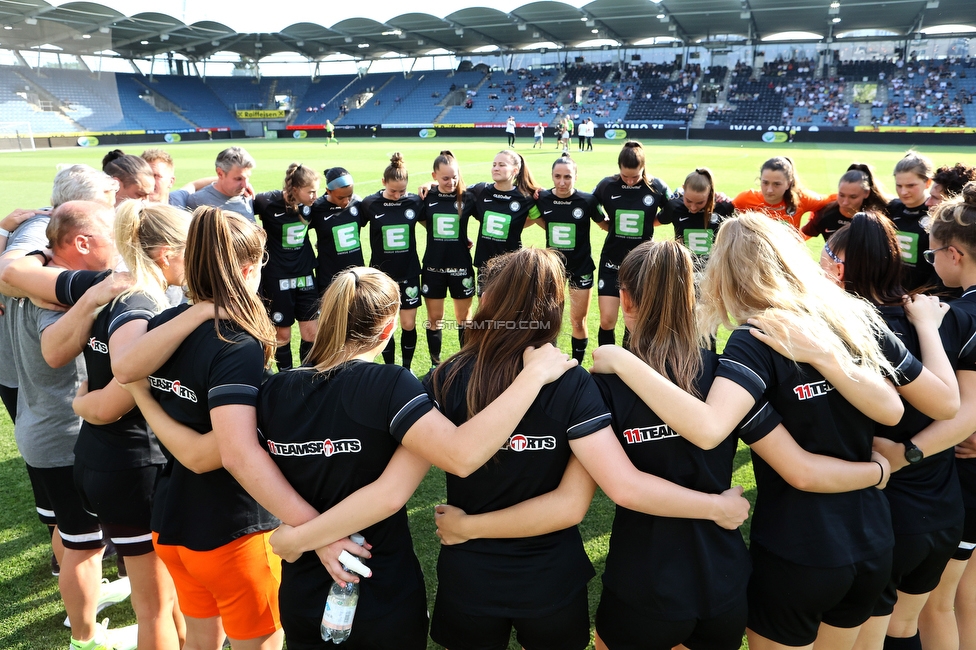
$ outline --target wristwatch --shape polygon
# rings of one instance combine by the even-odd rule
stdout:
[[[908,440],[903,443],[905,447],[904,457],[909,464],[916,464],[924,458],[924,454],[921,449],[916,446],[911,440]]]

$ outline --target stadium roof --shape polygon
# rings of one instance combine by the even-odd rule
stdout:
[[[856,30],[885,30],[906,36],[924,27],[975,23],[973,0],[887,0],[882,2],[814,0],[540,0],[494,0],[492,8],[461,0],[432,4],[419,0],[385,0],[366,4],[280,0],[107,0],[100,3],[35,0],[0,0],[0,48],[20,50],[49,46],[73,54],[116,53],[123,58],[138,59],[173,51],[193,60],[205,59],[217,52],[230,51],[255,59],[279,52],[295,52],[315,61],[336,53],[361,58],[377,58],[390,53],[417,57],[438,49],[462,55],[496,48],[501,51],[527,50],[535,44],[553,43],[560,48],[573,48],[601,39],[615,41],[622,47],[642,46],[654,38],[671,37],[690,43],[720,35],[737,35],[754,40],[785,32],[811,32],[822,36]]]

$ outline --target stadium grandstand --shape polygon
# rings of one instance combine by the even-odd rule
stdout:
[[[367,12],[354,5],[330,8],[326,20],[288,0],[271,14],[256,3],[184,3],[182,11],[159,11],[157,5],[139,0],[93,3],[0,0],[0,147],[66,143],[64,137],[109,136],[119,141],[278,135],[314,138],[329,120],[337,129],[368,134],[378,130],[500,128],[511,114],[522,128],[591,117],[603,134],[612,129],[826,132],[883,131],[918,129],[976,133],[976,21],[970,0],[903,0],[888,2],[729,0],[623,0],[511,2],[495,9],[468,2],[452,3],[449,14],[432,13],[421,2],[378,3]]]

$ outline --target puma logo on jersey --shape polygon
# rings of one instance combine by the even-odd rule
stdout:
[[[801,401],[825,395],[830,391],[834,390],[834,387],[825,380],[796,386],[793,391]]]
[[[183,386],[179,380],[171,380],[151,376],[148,378],[151,387],[164,392],[171,392],[183,399],[196,403],[198,400],[195,392],[187,387]]]
[[[97,340],[95,337],[91,337],[88,342],[88,347],[92,349],[93,351],[104,354],[108,354],[109,350],[106,344],[102,342]]]
[[[623,431],[623,436],[627,444],[636,444],[678,437],[680,436],[666,425],[663,424],[651,427],[631,428]]]
[[[340,439],[336,440],[324,439],[326,440],[291,443],[281,443],[268,440],[267,445],[270,455],[295,457],[304,456],[312,456],[323,455],[327,457],[340,453],[356,453],[362,450],[361,440],[355,439]]]
[[[552,436],[526,436],[522,434],[514,434],[509,439],[501,448],[501,450],[508,450],[516,452],[553,450],[556,446],[556,439]]]

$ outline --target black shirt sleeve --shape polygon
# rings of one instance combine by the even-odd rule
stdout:
[[[897,387],[908,384],[917,379],[923,369],[922,362],[911,353],[897,336],[886,326],[878,335],[883,354],[891,364],[895,371],[893,376],[887,375]]]
[[[80,271],[64,271],[58,277],[56,283],[56,295],[59,303],[70,306],[74,305],[88,289],[102,281],[112,273],[110,270],[98,271],[78,270]]]

